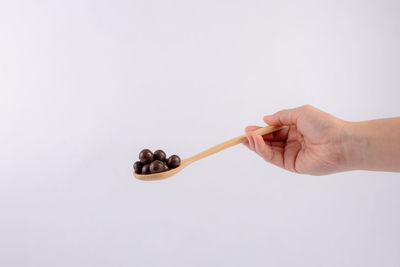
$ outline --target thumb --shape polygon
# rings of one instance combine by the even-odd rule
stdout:
[[[300,115],[305,107],[306,106],[290,109],[287,109],[279,111],[271,115],[264,116],[263,118],[264,122],[268,124],[269,125],[279,126],[284,125],[297,125],[297,121],[300,116]]]

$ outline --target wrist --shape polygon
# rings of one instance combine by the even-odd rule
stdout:
[[[387,171],[400,172],[400,117],[396,118],[390,118],[382,119],[351,123],[348,124],[351,143],[349,154],[353,161],[352,169],[382,171]]]
[[[344,149],[343,147],[346,160],[346,170],[360,170],[368,168],[368,152],[367,152],[369,145],[369,141],[368,137],[365,133],[365,128],[363,131],[364,125],[360,122],[344,122],[344,127],[343,127],[345,134]]]

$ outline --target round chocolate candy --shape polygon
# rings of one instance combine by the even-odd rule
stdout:
[[[170,169],[171,168],[175,168],[179,166],[180,166],[181,162],[180,157],[176,155],[173,155],[169,157],[167,163]]]
[[[141,163],[145,164],[149,164],[150,163],[154,160],[154,156],[152,152],[148,149],[144,149],[140,152],[139,157],[139,159]]]
[[[150,173],[156,173],[163,172],[165,169],[164,163],[163,162],[159,160],[157,160],[153,161],[150,165]]]
[[[164,171],[168,171],[169,169],[169,168],[166,162],[163,162],[164,167]]]
[[[162,150],[156,150],[154,153],[154,160],[156,160],[165,161],[166,159],[166,153]]]
[[[143,165],[141,172],[141,174],[150,174],[150,164],[147,164]]]
[[[139,161],[136,161],[133,165],[133,166],[135,173],[140,174],[141,174],[142,170],[142,168],[143,164]]]

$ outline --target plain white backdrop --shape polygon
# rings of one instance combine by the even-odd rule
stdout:
[[[353,121],[400,116],[400,2],[395,0],[354,1],[209,1],[158,0],[136,1],[6,1],[0,1],[0,266],[264,266],[400,266],[400,174],[357,171],[320,177],[293,174],[266,163],[243,146],[234,147],[195,163],[173,178],[157,182],[142,182],[132,178],[132,165],[142,148],[159,149],[187,157],[218,143],[241,134],[245,126],[251,124],[263,125],[262,116],[286,108],[310,104],[346,120]]]

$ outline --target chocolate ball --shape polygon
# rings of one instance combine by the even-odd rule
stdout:
[[[156,160],[165,161],[166,159],[166,153],[162,150],[156,150],[154,153],[154,160]]]
[[[150,174],[150,164],[147,164],[143,165],[141,172],[141,174]]]
[[[135,173],[140,174],[141,174],[142,170],[142,168],[143,164],[139,161],[136,161],[133,165],[133,166]]]
[[[141,163],[145,164],[149,164],[150,163],[154,160],[154,156],[152,152],[148,149],[144,149],[140,152],[139,157],[139,159]]]
[[[169,157],[167,163],[170,168],[175,168],[179,166],[180,166],[181,162],[180,157],[176,155],[173,155]]]
[[[164,167],[164,171],[168,171],[169,169],[169,168],[166,162],[163,162]]]
[[[164,163],[163,162],[159,160],[157,160],[153,161],[150,165],[150,173],[156,173],[163,172],[165,169]]]

